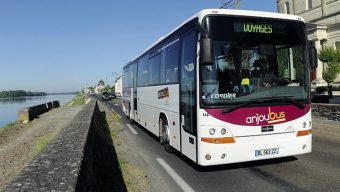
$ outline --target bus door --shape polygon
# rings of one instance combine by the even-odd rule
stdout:
[[[181,132],[181,152],[185,155],[192,160],[196,162],[196,156],[197,144],[196,137],[197,133],[196,122],[196,75],[197,41],[197,31],[191,31],[182,35],[181,52],[181,64],[180,93],[180,110]]]

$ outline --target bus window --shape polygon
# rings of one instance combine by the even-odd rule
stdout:
[[[161,83],[166,83],[166,84],[170,83],[174,83],[178,82],[178,73],[179,53],[179,39],[176,39],[175,41],[168,43],[170,44],[165,46],[163,53],[163,56],[161,72]]]
[[[149,80],[148,77],[149,79],[148,72],[149,74],[148,58],[147,56],[143,56],[145,57],[141,58],[140,62],[138,64],[138,75],[139,73],[138,78],[139,78],[138,81],[138,86],[145,86],[149,84]]]
[[[149,63],[149,85],[155,85],[160,83],[160,73],[161,57],[161,53],[160,53],[150,58]]]

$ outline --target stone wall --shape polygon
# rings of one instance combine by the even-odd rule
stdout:
[[[332,120],[340,122],[340,104],[312,104],[312,116],[320,118],[324,118],[330,120]]]
[[[105,112],[100,112],[97,103],[93,100],[85,106],[83,110],[77,114],[71,124],[67,126],[61,134],[41,153],[36,157],[30,165],[26,167],[24,171],[13,181],[7,187],[4,191],[92,191],[126,191],[126,188],[118,165],[119,165],[110,135],[105,116]]]

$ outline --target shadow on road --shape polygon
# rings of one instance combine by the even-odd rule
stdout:
[[[238,163],[234,163],[225,165],[206,166],[202,166],[198,165],[186,157],[181,154],[180,152],[176,151],[175,154],[194,169],[200,172],[209,172],[220,171],[237,169],[244,168],[254,168],[259,166],[263,166],[267,165],[284,163],[299,160],[294,156],[284,157],[280,158],[263,160],[254,161]]]

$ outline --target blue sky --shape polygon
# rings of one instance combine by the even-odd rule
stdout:
[[[116,73],[121,74],[122,66],[135,57],[156,40],[170,31],[199,10],[207,8],[220,8],[222,0],[173,0],[169,1],[155,0],[136,1],[118,0],[0,0],[0,91],[22,89],[28,91],[63,92],[80,90],[85,86],[95,86],[101,79],[108,83],[112,84]],[[277,12],[276,0],[241,0],[241,9],[246,9]]]

